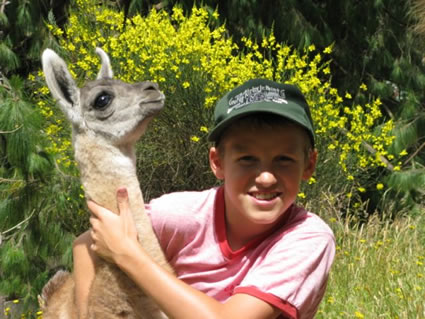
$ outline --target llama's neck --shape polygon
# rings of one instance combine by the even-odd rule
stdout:
[[[116,191],[120,187],[127,187],[132,207],[133,208],[143,212],[144,204],[137,177],[133,150],[130,147],[122,150],[105,142],[100,139],[85,135],[80,135],[74,139],[75,158],[79,164],[81,179],[87,198],[112,211],[117,213]]]
[[[116,192],[119,187],[126,187],[128,192],[131,210],[136,226],[139,237],[148,253],[160,264],[166,264],[163,254],[152,228],[149,217],[145,214],[143,198],[136,172],[135,157],[133,147],[120,149],[105,142],[100,139],[85,135],[78,135],[74,140],[75,158],[79,164],[81,179],[85,192],[87,198],[116,213],[118,212],[116,197]]]

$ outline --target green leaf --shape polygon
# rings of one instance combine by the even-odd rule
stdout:
[[[20,66],[20,62],[18,57],[6,43],[6,42],[2,41],[1,43],[0,41],[0,67],[7,72],[12,71],[16,69]]]

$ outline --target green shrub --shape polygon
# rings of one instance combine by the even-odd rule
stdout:
[[[174,8],[172,14],[162,11],[152,10],[147,17],[135,16],[128,20],[124,28],[122,14],[112,8],[103,6],[92,0],[79,0],[71,11],[68,23],[62,31],[52,20],[49,28],[58,41],[69,63],[71,71],[80,83],[95,77],[100,63],[93,51],[98,45],[109,53],[117,77],[128,82],[151,80],[159,83],[167,98],[165,110],[154,121],[138,149],[140,167],[139,174],[147,199],[175,190],[206,188],[216,183],[209,172],[206,136],[212,124],[213,105],[225,92],[251,78],[261,77],[298,85],[305,95],[311,107],[316,129],[320,159],[323,164],[319,165],[316,176],[305,189],[301,196],[320,196],[319,188],[326,187],[334,189],[348,188],[347,201],[351,202],[372,185],[375,189],[385,191],[385,187],[380,180],[361,179],[363,173],[371,169],[399,170],[399,155],[390,154],[388,150],[393,141],[391,133],[393,123],[384,119],[380,109],[380,99],[366,99],[363,105],[353,103],[353,97],[348,93],[340,94],[330,84],[331,71],[326,56],[332,51],[332,44],[321,53],[312,45],[300,52],[275,41],[273,34],[264,37],[261,43],[256,43],[248,38],[242,38],[243,47],[239,47],[228,36],[224,25],[217,25],[217,13],[194,7],[189,16],[184,16],[179,6]],[[45,132],[52,142],[51,152],[58,154],[58,162],[65,166],[72,166],[72,155],[68,131],[49,96],[47,87],[41,85],[36,92],[36,100],[41,112],[46,118]],[[363,84],[357,93],[367,98],[367,88]],[[40,73],[32,79],[43,82]]]

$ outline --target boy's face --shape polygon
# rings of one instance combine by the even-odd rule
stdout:
[[[301,181],[310,178],[315,168],[317,153],[311,149],[306,155],[308,137],[302,128],[296,125],[289,124],[282,126],[268,126],[255,130],[244,124],[230,128],[221,142],[223,144],[219,149],[212,147],[210,151],[210,165],[217,178],[224,180],[226,212],[227,218],[231,218],[235,222],[254,226],[267,225],[272,226],[278,222],[280,218],[296,199]]]

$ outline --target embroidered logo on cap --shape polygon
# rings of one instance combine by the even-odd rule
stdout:
[[[239,109],[249,104],[260,102],[272,102],[282,104],[288,104],[285,94],[285,90],[276,88],[266,85],[261,85],[253,87],[247,89],[231,98],[228,103],[229,107],[227,111],[228,114],[234,110]]]

